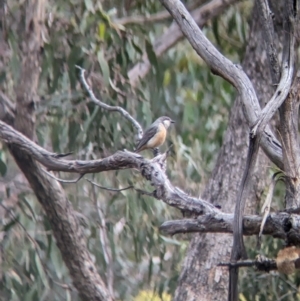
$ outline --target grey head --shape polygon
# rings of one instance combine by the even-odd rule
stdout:
[[[175,123],[175,121],[174,121],[170,118],[166,116],[161,116],[163,117],[159,117],[153,124],[154,125],[162,123],[167,130],[171,124],[171,123]]]

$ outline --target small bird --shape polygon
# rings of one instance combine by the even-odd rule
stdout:
[[[143,136],[139,142],[135,151],[137,153],[146,149],[152,149],[161,146],[165,141],[167,133],[167,130],[171,124],[176,122],[172,120],[172,119],[166,116],[162,116],[157,119],[154,123],[152,123],[150,127],[145,131]]]

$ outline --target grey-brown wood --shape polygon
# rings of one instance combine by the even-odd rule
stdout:
[[[235,0],[216,0],[208,1],[200,0],[202,1],[197,1],[198,7],[192,10],[191,14],[198,26],[202,27],[210,20],[219,15],[232,4],[233,4],[239,1]],[[183,39],[184,35],[180,29],[176,22],[172,22],[172,23],[166,32],[153,43],[153,49],[157,57],[159,57],[179,41]],[[151,68],[151,64],[146,54],[144,54],[141,62],[138,62],[134,67],[130,69],[128,73],[128,77],[132,86],[136,86],[140,80],[144,78],[148,73]]]
[[[258,7],[261,13],[259,15],[261,24],[264,29],[263,33],[266,47],[267,51],[267,55],[269,62],[270,71],[272,82],[275,88],[280,78],[280,69],[278,59],[278,53],[277,46],[274,42],[274,37],[275,33],[273,19],[273,13],[270,8],[268,0],[257,0]]]
[[[299,208],[300,204],[300,169],[299,171],[300,164],[299,133],[298,129],[299,109],[299,103],[300,79],[298,75],[294,81],[292,88],[287,99],[282,106],[280,110],[280,130],[282,138],[282,142],[284,146],[283,151],[284,167],[284,172],[286,187],[286,196],[285,198],[286,208]]]
[[[222,77],[233,85],[237,89],[242,101],[245,116],[249,124],[252,125],[256,122],[261,113],[261,110],[255,90],[251,81],[244,71],[241,66],[234,64],[220,53],[204,35],[182,3],[178,0],[160,0],[173,17],[192,46],[199,55],[208,65],[214,73]],[[261,140],[261,146],[270,159],[279,167],[283,167],[282,160],[282,152],[278,147],[279,143],[272,133],[269,127],[265,127],[263,134],[263,138]]]
[[[181,233],[233,233],[233,224],[234,214],[222,213],[219,214],[206,214],[193,219],[189,219],[166,221],[161,225],[160,230],[169,235],[173,235]],[[280,238],[286,240],[291,234],[300,230],[300,216],[296,214],[291,214],[284,212],[270,214],[267,219],[263,230],[263,234],[272,236],[275,238]],[[247,236],[254,235],[258,235],[260,231],[260,226],[263,218],[258,215],[247,215],[243,217],[243,234]],[[300,242],[297,237],[297,244],[299,244]]]
[[[104,159],[86,161],[68,160],[61,158],[57,154],[49,152],[36,144],[23,135],[4,123],[0,121],[0,138],[13,148],[20,150],[33,165],[32,159],[35,159],[41,163],[49,169],[54,168],[58,171],[69,171],[81,173],[87,173],[102,172],[127,168],[133,168],[138,169],[141,173],[154,186],[155,191],[148,194],[165,202],[169,205],[182,210],[191,212],[200,216],[194,219],[178,221],[173,221],[167,222],[162,225],[161,229],[172,235],[178,233],[190,232],[211,233],[232,233],[233,225],[233,215],[222,211],[209,202],[200,198],[193,197],[176,187],[172,185],[165,172],[165,162],[167,158],[166,154],[160,155],[150,160],[131,152],[124,152],[120,151]],[[282,212],[277,214],[273,213],[268,218],[263,233],[265,234],[284,239],[288,237],[290,231],[299,232],[300,218],[292,212]],[[243,222],[244,235],[256,235],[259,233],[262,217],[254,215],[244,217]],[[33,166],[29,170],[35,170],[37,174],[37,178],[46,182],[44,185],[51,189],[51,194],[55,194],[55,189],[50,187],[57,187],[60,185],[47,177],[45,173]],[[61,204],[56,205],[64,207],[64,203],[62,195],[60,199]],[[41,195],[39,199],[45,199],[49,200],[49,196]],[[72,210],[66,215],[72,219]],[[67,235],[71,231],[72,227],[65,234]],[[58,218],[54,224],[60,223]],[[47,212],[52,214],[48,207]],[[57,212],[55,216],[60,215]],[[62,191],[59,192],[63,195]]]
[[[80,225],[71,204],[66,197],[64,191],[59,183],[48,176],[42,171],[40,166],[31,155],[27,154],[17,145],[8,144],[10,151],[19,167],[24,174],[43,208],[50,224],[58,247],[67,266],[74,284],[82,300],[101,300],[109,301],[113,300],[107,289],[105,284],[99,275],[86,246],[86,240]],[[20,75],[20,83],[16,84],[15,88],[17,97],[15,112],[15,118],[13,123],[18,133],[23,133],[22,137],[27,139],[28,143],[34,137],[35,115],[35,107],[40,71],[40,59],[42,43],[42,38],[41,27],[44,22],[46,2],[45,0],[35,0],[24,3],[26,10],[25,27],[21,33],[22,37],[20,46],[22,54],[22,71]]]
[[[240,186],[236,202],[234,223],[233,236],[233,245],[231,255],[231,261],[235,262],[238,260],[247,258],[246,250],[244,245],[243,236],[243,215],[247,197],[251,186],[250,181],[253,175],[256,162],[262,134],[266,126],[274,115],[275,113],[285,100],[289,92],[294,74],[294,69],[295,53],[294,49],[295,45],[294,28],[294,16],[297,12],[287,8],[285,15],[284,21],[287,26],[285,26],[285,40],[282,58],[281,77],[275,92],[264,108],[263,108],[259,117],[254,126],[251,130],[251,134],[249,142],[249,148],[247,157],[246,166]],[[228,300],[231,301],[238,301],[238,291],[237,287],[238,283],[238,267],[234,267],[230,269],[229,291]],[[269,36],[269,32],[272,28],[273,22],[269,26],[265,27],[264,36]],[[268,55],[272,55],[270,48],[266,47]],[[269,62],[273,61],[274,64],[274,57],[269,57]],[[275,77],[274,71],[270,65],[271,73]],[[263,14],[264,10],[260,13]]]
[[[216,266],[220,258],[228,258],[232,241],[229,235],[194,235],[191,242],[179,281],[175,296],[175,301],[192,300],[224,300],[228,290],[228,276],[227,271]],[[223,141],[223,145],[214,170],[203,194],[203,198],[211,201],[222,206],[222,210],[233,212],[235,198],[240,181],[240,177],[243,172],[246,160],[247,140],[249,129],[246,124],[243,111],[249,124],[254,124],[259,114],[251,117],[246,109],[259,113],[249,100],[239,98],[231,109],[231,115],[227,132]],[[243,67],[253,84],[261,102],[265,102],[270,98],[274,88],[270,83],[269,72],[266,62],[267,55],[265,54],[264,41],[262,34],[262,28],[258,22],[258,14],[256,10],[251,16],[252,29],[249,38]],[[224,61],[223,57],[211,49],[210,44],[203,38],[199,39],[198,28],[191,26],[190,19],[186,20],[186,15],[181,13],[175,12],[171,13],[177,20],[198,54],[203,57],[210,66],[213,61],[221,66]],[[248,197],[250,207],[255,205],[255,198],[259,198],[260,192],[264,186],[266,178],[261,177],[265,173],[264,156],[260,153],[258,158],[260,167],[255,169],[255,173],[252,179],[252,188]],[[276,139],[265,130],[261,140],[264,145],[270,143],[270,147],[279,155],[279,164],[283,168],[281,147]],[[176,10],[177,1],[162,1],[168,4],[169,10]],[[241,100],[244,106],[242,113]],[[230,68],[225,73],[230,73]],[[241,69],[235,71],[239,73]]]

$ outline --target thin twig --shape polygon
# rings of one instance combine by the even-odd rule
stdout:
[[[201,30],[198,25],[186,9],[180,0],[160,0],[176,21],[185,36],[195,50],[208,65],[212,69],[213,73],[222,77],[234,86],[237,90],[243,102],[245,116],[249,124],[254,124],[259,116],[260,116],[261,110],[257,95],[253,85],[249,78],[240,66],[234,64],[220,53],[207,38]],[[268,126],[267,126],[263,133],[263,137],[261,141],[261,145],[268,157],[279,167],[283,167],[282,154],[282,150],[278,141]]]
[[[118,189],[114,188],[110,188],[103,186],[101,186],[93,181],[89,179],[85,178],[86,180],[97,187],[102,189],[105,190],[115,192],[119,192],[130,189],[134,188],[134,186],[132,185],[124,188]]]
[[[276,179],[276,177],[282,172],[277,172],[272,176],[272,180],[270,184],[268,192],[264,203],[262,207],[261,212],[263,213],[263,217],[262,222],[260,227],[260,231],[258,237],[259,240],[258,243],[260,246],[261,238],[265,224],[270,212],[272,199],[273,197],[275,186],[277,182],[280,179]]]
[[[58,182],[65,183],[76,183],[86,174],[80,174],[79,177],[73,180],[67,180],[59,178],[55,176],[50,172],[49,172],[44,169],[42,169],[44,172],[52,178],[58,181]]]
[[[153,197],[154,196],[153,192],[149,192],[139,189],[135,189],[136,191],[137,192],[143,195],[145,195]]]
[[[80,71],[80,78],[82,83],[89,95],[93,103],[106,110],[111,111],[116,111],[118,112],[128,120],[130,121],[137,131],[137,139],[141,139],[143,135],[143,130],[139,123],[123,108],[119,106],[111,106],[106,104],[100,100],[96,98],[95,94],[91,88],[88,84],[85,78],[85,71],[86,70],[81,67],[76,65],[75,67],[79,69]]]
[[[99,237],[101,244],[101,246],[103,251],[104,261],[105,259],[107,269],[106,272],[107,283],[108,289],[112,297],[114,296],[113,282],[114,282],[113,264],[111,247],[109,241],[107,233],[107,229],[106,225],[105,216],[103,212],[101,207],[101,203],[99,198],[97,198],[95,188],[96,185],[91,182],[93,181],[89,181],[92,185],[92,193],[93,201],[96,206],[99,217],[100,222],[99,229]]]
[[[230,268],[235,267],[248,267],[255,266],[255,264],[256,262],[252,260],[242,260],[244,261],[232,262],[221,262],[217,265],[219,266],[223,266],[232,267]]]
[[[280,81],[273,96],[272,97],[263,109],[258,119],[252,129],[250,133],[254,136],[258,133],[262,133],[264,129],[274,115],[278,109],[286,99],[290,91],[294,76],[295,49],[295,19],[293,13],[297,14],[297,11],[293,12],[289,11],[286,17],[285,23],[288,24],[286,29],[284,46],[282,58],[281,75]]]
[[[272,270],[277,270],[277,267],[276,260],[267,258],[267,257],[260,255],[259,255],[253,260],[246,260],[234,262],[222,262],[217,265],[220,266],[226,266],[230,268],[230,269],[234,268],[245,267],[249,267],[254,266],[257,270],[266,272],[270,272]]]

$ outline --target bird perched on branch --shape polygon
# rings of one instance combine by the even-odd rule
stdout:
[[[145,131],[143,136],[139,142],[135,151],[137,153],[146,149],[153,149],[162,145],[165,141],[167,133],[167,130],[171,124],[175,122],[170,118],[166,116],[163,116],[158,118],[155,122],[151,124],[149,128]]]

